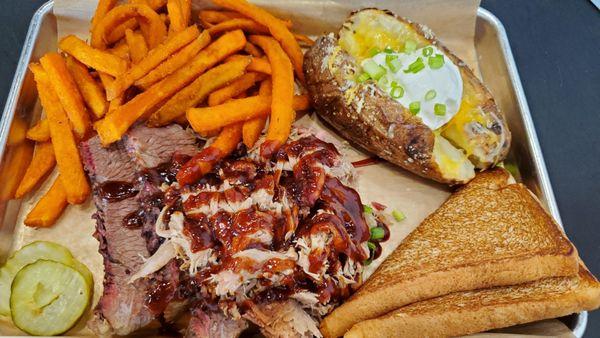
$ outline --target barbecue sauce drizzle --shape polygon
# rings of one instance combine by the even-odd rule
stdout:
[[[207,175],[194,185],[181,188],[197,192],[188,197],[182,206],[185,214],[184,232],[191,240],[192,251],[196,252],[210,248],[216,251],[220,261],[219,265],[209,265],[191,278],[197,289],[213,274],[226,269],[237,270],[252,267],[244,265],[249,263],[231,258],[237,252],[252,248],[283,251],[290,247],[295,239],[312,232],[327,231],[334,239],[327,251],[321,256],[309,257],[311,271],[318,271],[325,261],[330,261],[329,273],[341,268],[348,258],[360,263],[368,259],[368,253],[361,245],[369,239],[369,228],[364,218],[360,197],[354,189],[346,186],[338,179],[327,175],[322,166],[334,166],[340,155],[334,146],[311,136],[306,136],[295,141],[290,141],[281,147],[266,142],[261,149],[260,155],[265,156],[271,155],[271,167],[278,161],[285,161],[292,157],[299,159],[292,171],[271,172],[265,164],[239,158],[245,155],[244,149],[223,160]],[[284,278],[277,287],[268,287],[264,292],[254,295],[252,301],[257,302],[288,299],[290,295],[299,290],[308,290],[317,293],[322,302],[337,301],[348,296],[351,291],[349,286],[342,288],[331,280],[323,282],[313,281],[299,266],[293,266],[293,275]],[[281,202],[282,196],[287,195],[292,205],[287,215],[280,215],[259,211],[253,208],[236,211],[232,213],[220,210],[210,217],[203,213],[187,214],[186,211],[208,204],[211,199],[223,200],[232,203],[242,201],[259,188],[267,190],[275,202]],[[248,239],[249,235],[259,229],[272,235],[272,243],[268,245]],[[266,273],[275,273],[287,265],[286,261],[270,260],[259,269]],[[230,189],[223,191],[209,191],[202,188],[219,185],[225,181],[236,182]],[[293,233],[291,238],[285,239],[286,232],[291,229]],[[209,300],[204,297],[204,302],[217,301]],[[317,210],[327,211],[318,214]],[[168,222],[169,215],[164,221]],[[207,154],[198,154],[203,157]]]
[[[103,199],[109,202],[116,202],[135,196],[139,191],[134,185],[133,183],[122,181],[107,181],[100,184],[97,189],[99,196]]]

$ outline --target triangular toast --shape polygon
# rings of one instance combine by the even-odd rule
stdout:
[[[348,338],[371,337],[435,337],[460,336],[539,320],[564,316],[577,312],[594,310],[600,306],[600,284],[585,267],[581,266],[578,276],[549,278],[520,285],[454,293],[408,305],[383,316],[356,324],[344,337]]]
[[[497,168],[479,174],[469,183],[456,192],[437,210],[423,221],[398,247],[353,296],[323,320],[321,329],[326,338],[342,336],[355,323],[380,316],[405,305],[455,292],[524,283],[550,277],[577,275],[578,263],[576,250],[566,237],[560,227],[542,207],[532,193],[524,185],[514,183],[509,173],[503,169]]]

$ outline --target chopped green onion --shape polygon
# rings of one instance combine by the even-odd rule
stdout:
[[[447,105],[443,104],[436,103],[434,106],[434,114],[440,116],[444,116],[446,113],[446,106]]]
[[[390,47],[389,46],[385,48],[384,51],[385,53],[390,54],[394,52],[394,50]]]
[[[390,55],[386,55],[386,63],[388,63],[392,61],[393,60],[394,60],[398,59],[398,55],[388,54]]]
[[[379,79],[378,84],[382,88],[387,86],[385,85],[387,85],[389,81],[388,77],[384,76],[383,76]]]
[[[363,64],[363,68],[369,75],[369,76],[375,80],[379,80],[386,72],[385,68],[379,65],[374,61],[369,59],[370,60],[366,60]]]
[[[415,115],[420,111],[420,102],[418,101],[414,101],[409,104],[409,109],[412,114]]]
[[[376,250],[377,249],[375,244],[374,243],[369,241],[368,243],[367,241],[367,245],[370,251],[372,251],[374,253]]]
[[[415,41],[411,40],[407,40],[405,43],[404,48],[404,52],[407,53],[411,53],[415,51],[417,47],[417,43]]]
[[[364,213],[368,214],[372,214],[373,212],[373,208],[368,205],[363,205],[363,207]]]
[[[395,99],[400,98],[404,95],[404,91],[403,87],[399,86],[392,86],[392,88],[390,92],[390,96]]]
[[[402,65],[400,61],[401,60],[395,59],[387,63],[389,69],[390,68],[391,71],[395,73],[399,71],[401,69]]]
[[[431,47],[427,47],[422,50],[422,53],[424,57],[428,57],[432,55],[433,53],[433,48]]]
[[[409,65],[407,69],[404,70],[404,73],[417,73],[423,69],[425,68],[425,66],[421,57],[418,58],[418,59]]]
[[[444,64],[444,56],[441,54],[437,54],[434,56],[432,56],[428,58],[428,63],[431,69],[437,69],[441,68]]]
[[[385,232],[383,228],[379,227],[375,227],[370,229],[370,239],[373,240],[380,240],[384,238],[385,236]]]
[[[396,87],[401,86],[397,83],[399,82],[393,81],[391,83],[391,87]]]
[[[356,81],[359,83],[362,83],[370,79],[370,75],[367,73],[365,72],[356,77]]]
[[[435,98],[437,94],[435,90],[431,89],[425,95],[425,100],[429,101]]]
[[[403,212],[397,210],[393,210],[395,211],[392,211],[392,215],[397,222],[399,222],[405,219],[406,217]]]
[[[368,52],[368,54],[372,57],[380,53],[382,51],[379,48],[375,47],[371,48]]]
[[[519,169],[517,164],[513,163],[504,163],[504,167],[515,179],[519,180],[520,176],[521,177]]]

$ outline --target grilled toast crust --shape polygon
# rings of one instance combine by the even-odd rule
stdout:
[[[407,304],[444,295],[453,292],[523,283],[551,277],[576,275],[578,270],[577,252],[556,223],[545,211],[529,191],[522,184],[509,184],[510,175],[503,169],[497,168],[480,174],[468,184],[456,192],[437,210],[423,221],[399,246],[353,296],[323,320],[321,329],[325,337],[337,337],[342,335],[356,323],[380,316]]]
[[[549,278],[521,285],[455,293],[408,305],[381,317],[356,324],[344,337],[350,338],[369,337],[425,336],[432,337],[460,336],[545,319],[563,316],[582,311],[597,309],[600,305],[600,283],[581,265],[578,276]]]

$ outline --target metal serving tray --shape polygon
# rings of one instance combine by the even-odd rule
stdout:
[[[479,69],[484,82],[495,96],[501,109],[505,112],[513,138],[512,147],[507,162],[517,166],[519,170],[518,178],[534,192],[542,203],[557,221],[562,224],[536,133],[505,30],[501,22],[490,11],[480,8],[477,14],[476,29],[474,41],[479,63]],[[46,52],[57,50],[57,34],[56,19],[53,13],[53,1],[51,0],[39,8],[32,19],[0,123],[0,178],[3,186],[15,178],[9,168],[13,164],[16,153],[27,149],[13,139],[20,140],[18,130],[30,125],[39,118],[40,111],[33,78],[27,67],[30,62],[37,60]],[[0,263],[5,260],[12,243],[17,215],[21,204],[21,200],[8,200],[0,195]],[[560,318],[572,331],[576,337],[582,337],[587,323],[587,312]],[[8,138],[11,131],[14,137]]]

